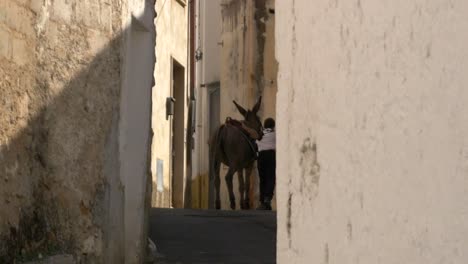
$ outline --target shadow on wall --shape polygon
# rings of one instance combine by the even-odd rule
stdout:
[[[80,263],[103,263],[106,254],[112,251],[115,260],[124,258],[123,233],[123,189],[119,174],[118,142],[122,77],[122,42],[129,29],[122,30],[114,25],[113,32],[119,32],[111,40],[93,34],[97,32],[74,26],[59,26],[50,22],[45,30],[57,30],[57,39],[47,38],[45,34],[39,34],[28,64],[19,66],[12,61],[0,59],[0,93],[2,102],[0,110],[0,263],[13,263],[58,253],[72,253]],[[100,47],[93,55],[89,49]]]

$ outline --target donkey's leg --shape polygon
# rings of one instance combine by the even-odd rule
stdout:
[[[220,162],[216,161],[215,160],[214,171],[214,178],[215,196],[215,208],[217,209],[221,209],[220,196]]]
[[[245,182],[245,202],[245,206],[244,204],[245,209],[250,209],[250,182],[251,176],[253,169],[253,165],[254,165],[253,163],[246,167]]]
[[[225,177],[226,183],[228,189],[230,201],[230,206],[232,210],[235,210],[236,206],[235,197],[233,190],[233,176],[236,170],[230,167]]]
[[[244,180],[244,176],[243,169],[241,169],[237,171],[239,183],[239,189],[240,199],[240,203],[241,209],[246,209],[245,206],[245,191]]]

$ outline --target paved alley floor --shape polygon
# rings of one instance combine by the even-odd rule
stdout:
[[[152,209],[150,221],[150,237],[155,242],[159,254],[158,263],[179,264],[207,264],[214,263],[218,264],[243,263],[276,263],[276,214],[272,212],[257,211],[253,210],[245,211],[229,211],[173,209]]]

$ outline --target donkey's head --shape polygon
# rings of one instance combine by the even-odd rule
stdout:
[[[244,117],[244,121],[245,125],[251,129],[252,129],[258,134],[258,138],[256,139],[261,140],[262,136],[263,138],[262,124],[257,114],[260,108],[262,97],[260,96],[257,102],[253,108],[252,110],[246,110],[235,101],[233,101],[238,110],[242,115]]]

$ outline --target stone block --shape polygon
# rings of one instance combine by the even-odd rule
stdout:
[[[72,13],[72,9],[71,0],[55,0],[53,3],[53,17],[57,19],[62,20],[66,22],[70,22],[71,21]]]
[[[10,28],[28,36],[34,36],[35,34],[33,23],[33,16],[31,12],[27,9],[17,4],[16,2],[10,1],[6,6],[5,11],[6,9],[6,13],[5,22]]]
[[[34,17],[32,12],[24,8],[21,8],[21,12],[20,15],[22,18],[22,20],[20,24],[19,25],[19,31],[29,37],[35,36],[34,21]]]
[[[100,26],[107,32],[112,32],[112,5],[107,1],[109,0],[102,0],[100,6],[101,4],[100,13]]]
[[[99,27],[100,15],[100,9],[99,2],[91,2],[88,0],[83,1],[77,2],[76,7],[76,17],[78,21],[79,21],[88,27],[93,28],[97,28]]]
[[[103,50],[110,41],[103,33],[97,30],[93,30],[89,29],[87,33],[87,40],[89,48],[90,53],[94,55],[98,54],[101,50]]]
[[[46,33],[47,31],[47,36],[50,41],[51,44],[55,46],[55,45],[59,44],[59,25],[55,22],[51,21],[47,24]]]
[[[44,7],[44,2],[41,0],[31,0],[30,5],[31,10],[37,14],[41,12],[43,5]]]
[[[17,65],[22,66],[28,63],[28,61],[32,58],[30,58],[29,54],[31,54],[30,47],[29,47],[24,39],[12,38],[12,59]]]
[[[11,38],[9,32],[4,29],[0,28],[0,56],[4,58],[10,59],[11,49]]]
[[[17,2],[22,5],[26,6],[30,1],[39,1],[37,0],[14,0]]]
[[[7,4],[7,0],[0,0],[0,24],[5,22],[7,17],[8,9],[7,10],[8,5]]]

